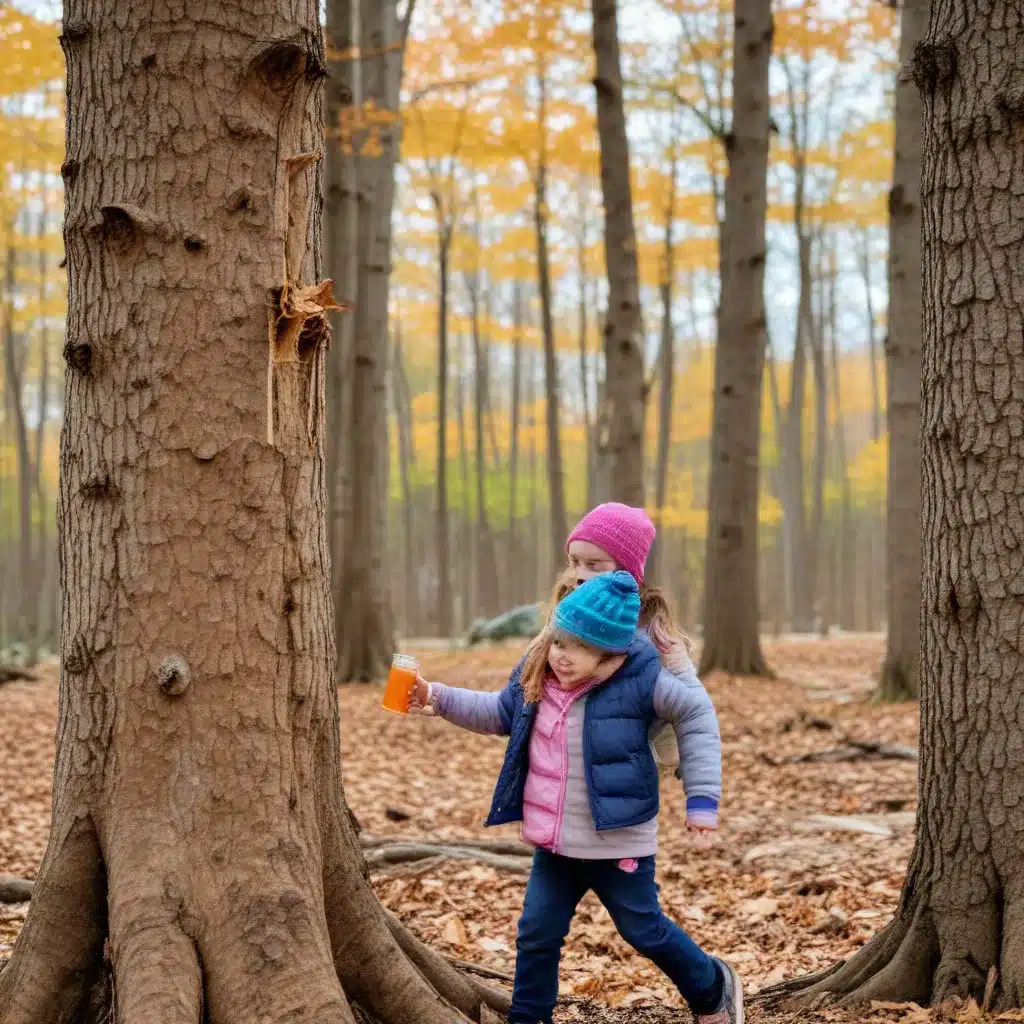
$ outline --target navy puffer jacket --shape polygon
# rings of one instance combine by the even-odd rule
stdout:
[[[648,821],[657,815],[659,808],[658,772],[647,734],[655,719],[654,692],[661,668],[658,651],[647,637],[639,634],[628,650],[624,665],[605,683],[586,695],[583,735],[583,750],[587,787],[595,828],[600,831],[622,828]],[[510,737],[486,825],[498,825],[522,820],[524,789],[528,770],[529,742],[537,705],[525,703],[520,678],[522,666],[520,662],[499,698],[500,713]]]

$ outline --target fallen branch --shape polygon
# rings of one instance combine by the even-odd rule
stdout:
[[[366,863],[371,867],[390,866],[420,862],[428,860],[435,864],[444,859],[476,861],[498,869],[528,875],[532,862],[528,856],[512,856],[495,854],[483,849],[458,845],[446,845],[426,843],[395,843],[365,850]]]
[[[19,903],[29,901],[34,885],[32,881],[12,876],[2,875],[0,879],[0,903]]]
[[[784,758],[776,758],[764,753],[760,754],[763,761],[774,767],[792,764],[854,762],[858,761],[895,760],[918,762],[918,748],[897,744],[847,739],[842,745],[824,750],[794,755]]]
[[[497,840],[463,839],[437,840],[414,837],[387,837],[362,834],[359,839],[363,850],[371,850],[394,845],[406,846],[410,845],[448,849],[454,847],[479,850],[501,855],[518,856],[532,856],[534,848],[518,840]]]
[[[0,684],[16,681],[37,681],[38,677],[32,672],[28,670],[9,663],[0,663]]]

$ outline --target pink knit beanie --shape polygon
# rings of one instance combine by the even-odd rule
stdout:
[[[603,549],[615,560],[619,567],[632,575],[639,585],[643,583],[644,568],[656,533],[655,527],[643,509],[612,502],[599,505],[586,514],[571,532],[566,544],[566,551],[573,541],[580,540],[592,543]]]

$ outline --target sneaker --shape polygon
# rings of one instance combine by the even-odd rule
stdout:
[[[724,986],[721,1007],[714,1014],[695,1015],[696,1024],[744,1024],[745,1019],[741,981],[735,970],[722,960],[715,958],[716,962],[722,970],[724,979]]]

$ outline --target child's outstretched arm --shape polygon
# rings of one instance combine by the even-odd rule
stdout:
[[[716,828],[722,787],[721,741],[717,716],[710,698],[692,667],[688,672],[676,676],[664,668],[660,673],[654,690],[654,709],[659,718],[672,726],[678,743],[680,762],[677,774],[683,781],[687,803],[687,822],[691,827],[703,830]]]
[[[510,733],[514,703],[512,689],[520,671],[518,666],[506,686],[499,692],[477,691],[427,681],[419,677],[410,699],[410,707],[430,707],[438,715],[453,724],[474,732],[495,735],[506,735]]]

